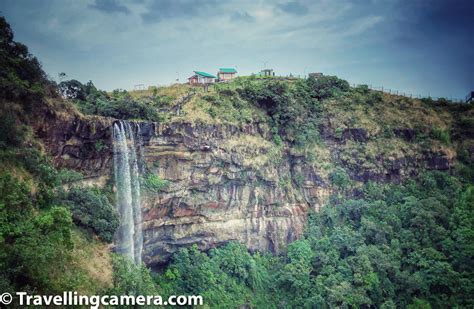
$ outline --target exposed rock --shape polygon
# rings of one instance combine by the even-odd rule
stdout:
[[[427,167],[428,169],[439,170],[448,170],[451,168],[452,162],[443,154],[437,154],[427,153]]]
[[[393,130],[393,131],[395,135],[396,136],[410,142],[414,141],[414,140],[416,137],[416,132],[414,129],[406,128],[397,128]]]
[[[323,180],[307,166],[302,168],[305,185],[305,189],[295,190],[291,187],[284,189],[277,185],[282,177],[289,174],[292,166],[291,158],[287,157],[277,166],[269,165],[263,168],[264,172],[247,167],[244,161],[250,155],[246,153],[224,151],[221,147],[229,138],[252,133],[261,137],[267,133],[255,126],[247,126],[241,129],[234,127],[217,125],[212,127],[172,124],[167,127],[160,127],[160,131],[167,134],[153,136],[144,151],[149,170],[173,182],[162,194],[144,194],[144,261],[151,266],[166,262],[170,255],[180,247],[195,244],[205,250],[235,240],[246,244],[250,250],[269,250],[280,253],[288,242],[301,237],[309,208],[319,209],[328,189],[321,186]]]
[[[372,163],[372,166],[368,167],[361,162],[355,165],[346,164],[346,168],[350,171],[352,178],[358,181],[363,182],[373,181],[378,182],[388,182],[399,183],[405,179],[419,174],[419,171],[426,169],[431,170],[448,170],[452,168],[453,164],[452,158],[448,158],[445,154],[436,154],[429,152],[425,152],[419,156],[421,157],[409,157],[411,156],[397,158],[387,159],[380,157]]]
[[[57,113],[51,110],[49,110],[43,113],[34,124],[35,134],[42,139],[47,151],[53,156],[55,165],[59,167],[73,169],[82,172],[91,182],[94,177],[100,178],[100,176],[109,175],[111,170],[111,163],[113,147],[112,146],[110,127],[114,120],[109,118],[101,117],[85,117],[76,113],[66,114]]]
[[[345,129],[342,133],[342,140],[345,141],[349,139],[360,142],[366,142],[368,138],[368,135],[366,130],[362,128],[348,128],[350,129]]]
[[[266,142],[272,146],[270,130],[263,124],[249,124],[242,127],[221,124],[201,125],[182,122],[169,124],[139,123],[147,170],[171,182],[161,193],[143,192],[143,230],[144,240],[143,259],[149,266],[156,266],[167,261],[172,253],[181,247],[197,244],[203,251],[234,240],[244,243],[251,250],[268,250],[278,253],[284,251],[287,243],[301,237],[309,209],[317,210],[325,203],[333,191],[325,176],[308,161],[304,155],[282,151],[277,161],[272,161]],[[112,160],[111,127],[113,119],[75,115],[64,116],[53,113],[46,113],[43,121],[36,125],[36,132],[54,158],[56,166],[71,168],[83,172],[90,183],[104,184],[112,172]],[[330,129],[322,127],[322,131],[333,160],[344,165],[353,179],[360,181],[383,181],[398,182],[417,173],[420,168],[446,170],[451,168],[453,160],[441,153],[426,152],[417,157],[404,156],[395,158],[385,158],[380,154],[368,167],[364,162],[364,158],[353,157],[355,163],[341,162],[339,158],[340,144],[334,141]],[[343,141],[350,139],[364,144],[369,138],[366,130],[362,128],[344,129],[342,136]],[[247,140],[241,139],[241,148],[223,147],[231,140],[238,140],[245,137],[256,140],[255,147],[246,147]],[[411,129],[400,129],[395,134],[409,141],[415,137]]]

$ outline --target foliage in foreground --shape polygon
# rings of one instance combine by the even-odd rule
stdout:
[[[0,151],[0,155],[6,164],[15,171],[21,171],[29,181],[23,181],[9,172],[0,172],[0,290],[7,292],[24,291],[56,294],[66,290],[88,290],[99,288],[99,284],[92,282],[87,269],[82,268],[82,262],[75,255],[76,244],[73,234],[78,234],[76,240],[86,238],[88,234],[75,228],[74,222],[80,226],[90,228],[103,240],[110,241],[118,224],[116,213],[103,193],[90,189],[73,188],[69,191],[63,189],[64,179],[70,179],[71,173],[59,172],[49,165],[48,161],[32,148],[26,157],[10,156],[17,150],[11,148]],[[28,149],[21,149],[24,154]],[[89,245],[93,246],[91,239]]]
[[[96,235],[106,242],[112,242],[115,232],[119,225],[119,216],[115,206],[111,204],[107,196],[103,194],[99,188],[88,188],[72,187],[64,196],[62,200],[62,204],[68,207],[72,214],[73,219],[79,226],[92,229]]]
[[[42,68],[37,58],[30,54],[27,47],[23,44],[13,40],[14,36],[12,30],[4,17],[0,16],[0,99],[5,100],[21,100],[25,107],[30,111],[32,105],[43,97],[50,85]]]
[[[120,255],[115,254],[112,256],[113,272],[113,287],[108,290],[104,295],[160,295],[159,288],[153,280],[150,270],[143,264],[137,266],[132,261],[125,257]],[[118,306],[115,308],[128,308],[125,306]],[[143,306],[142,308],[147,308],[147,306]],[[151,309],[154,306],[150,306]]]
[[[72,225],[71,216],[68,210],[62,207],[52,206],[38,213],[37,207],[31,202],[30,189],[25,183],[19,182],[10,174],[0,175],[0,265],[1,277],[0,288],[4,291],[28,290],[32,287],[46,291],[58,291],[64,287],[55,285],[50,279],[52,275],[60,272],[68,251],[72,246],[70,230]]]

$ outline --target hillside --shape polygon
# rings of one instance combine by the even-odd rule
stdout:
[[[1,18],[0,125],[0,223],[1,291],[25,290],[52,294],[72,289],[89,294],[200,294],[209,308],[327,308],[331,307],[420,308],[470,307],[474,305],[473,231],[474,223],[474,106],[427,98],[416,99],[386,94],[361,86],[354,88],[336,76],[302,79],[239,77],[231,82],[211,87],[209,91],[180,84],[141,91],[100,91],[91,82],[84,84],[73,80],[56,83],[47,79],[39,64],[23,44],[15,42],[9,25]],[[131,239],[140,245],[138,266],[120,254],[125,218],[122,213],[124,180],[120,176],[125,164],[127,173],[136,172],[135,195],[128,193],[139,204],[140,220],[134,228],[140,231],[141,239]],[[136,158],[124,162],[120,146]],[[128,166],[133,160],[138,167]]]

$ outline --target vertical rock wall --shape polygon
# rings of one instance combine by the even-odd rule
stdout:
[[[245,243],[250,250],[268,250],[278,253],[285,249],[285,245],[302,236],[308,212],[312,209],[317,211],[324,203],[333,190],[326,175],[304,156],[296,154],[286,147],[275,147],[266,124],[253,124],[242,127],[227,125],[202,125],[186,123],[175,123],[163,125],[152,123],[140,123],[147,173],[155,174],[168,181],[169,185],[159,192],[142,190],[143,236],[143,261],[152,267],[167,261],[172,253],[181,247],[197,244],[203,251],[233,240]],[[111,128],[114,119],[57,114],[51,112],[35,125],[36,134],[42,139],[46,149],[53,156],[56,166],[78,170],[86,176],[86,181],[100,185],[111,179],[113,169]],[[435,153],[413,146],[413,151],[398,157],[388,157],[380,154],[369,160],[361,153],[347,146],[351,143],[357,143],[358,147],[368,147],[372,138],[361,128],[349,129],[336,138],[333,130],[327,123],[321,130],[328,156],[315,158],[330,167],[337,164],[345,167],[352,179],[360,181],[398,181],[412,175],[422,168],[448,170],[452,168],[453,158],[444,153]],[[408,148],[413,141],[413,132],[403,128],[393,131],[396,139],[404,140]]]

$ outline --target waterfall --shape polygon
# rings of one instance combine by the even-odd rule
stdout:
[[[141,263],[141,256],[143,244],[141,207],[140,186],[140,172],[142,155],[142,151],[140,133],[140,126],[136,123],[136,136],[130,123],[126,121],[119,121],[113,124],[114,167],[117,207],[120,217],[120,225],[116,235],[116,251],[132,259],[137,265]]]

